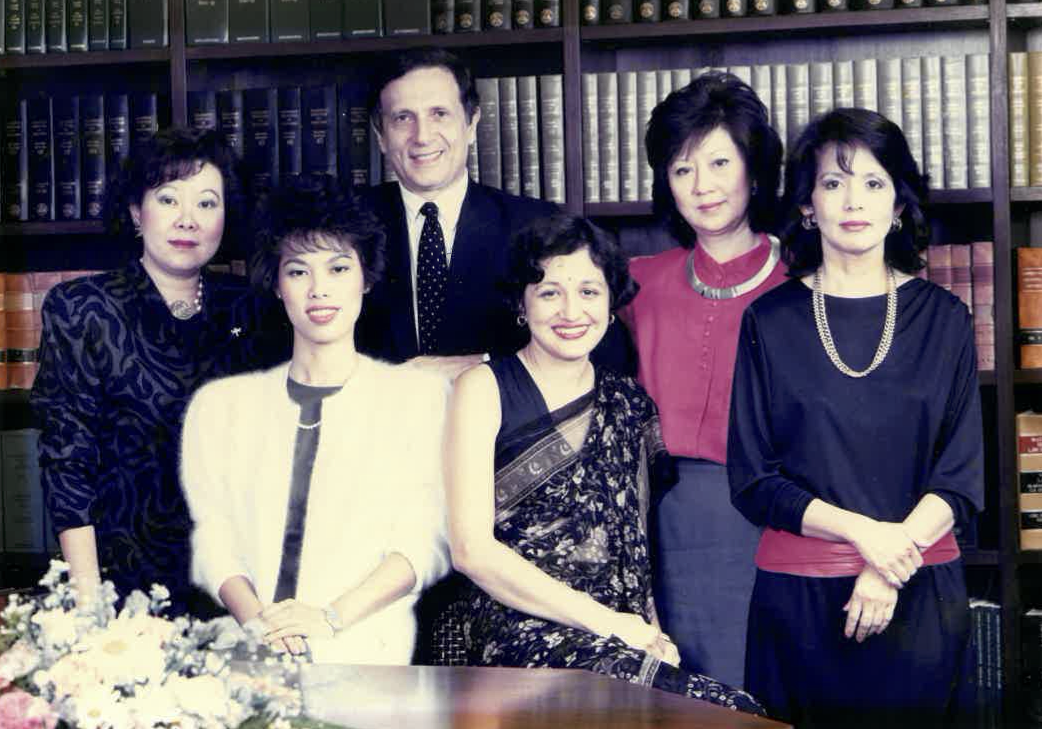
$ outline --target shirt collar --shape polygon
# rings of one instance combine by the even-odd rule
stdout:
[[[745,253],[731,260],[721,263],[712,258],[702,247],[696,244],[693,255],[693,261],[696,272],[701,279],[714,286],[730,286],[748,279],[758,271],[764,264],[770,252],[770,240],[767,235],[762,233],[757,235],[758,241],[754,247]]]
[[[468,174],[463,174],[458,179],[439,191],[434,197],[429,200],[408,190],[399,181],[399,187],[408,220],[415,221],[421,215],[420,210],[423,204],[427,202],[434,202],[438,208],[439,219],[444,235],[449,239],[450,232],[455,230],[466,194],[469,181]]]

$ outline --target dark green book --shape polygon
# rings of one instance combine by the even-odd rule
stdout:
[[[109,50],[121,50],[127,48],[127,4],[126,0],[109,0]]]
[[[0,180],[2,180],[2,202],[2,220],[10,222],[28,221],[28,145],[27,102],[23,99],[4,101],[3,118],[2,159],[0,159]]]
[[[47,52],[67,52],[68,48],[66,29],[66,0],[45,0],[45,35]]]
[[[342,0],[310,0],[310,40],[328,40],[341,38],[343,21],[342,17],[343,13]]]
[[[52,106],[50,97],[29,99],[27,106],[28,140],[29,220],[49,221],[54,219],[54,154]]]
[[[529,29],[534,27],[534,0],[513,0],[512,22],[515,29]]]
[[[344,3],[343,30],[343,37],[347,38],[356,37],[366,37],[379,36],[383,34],[382,9],[382,0],[350,0]]]
[[[195,129],[218,129],[216,101],[216,93],[212,90],[199,90],[197,91],[189,91],[186,98],[187,106],[187,122],[189,127]]]
[[[445,34],[454,32],[455,10],[455,5],[454,0],[432,0],[431,5],[431,13],[432,31],[437,34]]]
[[[776,0],[749,0],[747,15],[752,16],[771,16],[777,14],[777,9]]]
[[[277,123],[277,88],[256,88],[243,91],[244,146],[243,165],[249,190],[253,194],[270,189],[279,182],[279,141]]]
[[[720,4],[720,0],[697,0],[692,10],[693,16],[697,18],[719,18],[721,14]]]
[[[165,47],[169,44],[168,35],[168,0],[135,0],[130,6],[128,22],[128,29],[131,48],[150,48]]]
[[[636,0],[635,20],[638,22],[659,22],[661,19],[661,6],[659,0]]]
[[[83,214],[86,219],[102,219],[106,187],[105,105],[103,95],[99,93],[79,96],[82,181]]]
[[[386,36],[414,35],[426,35],[431,33],[430,11],[431,9],[429,0],[398,0],[394,2],[386,3],[384,7]]]
[[[67,0],[67,36],[68,50],[75,52],[88,51],[88,17],[87,0]]]
[[[54,97],[53,102],[54,168],[55,188],[55,220],[77,220],[81,218],[81,201],[80,114],[79,97]]]
[[[228,147],[233,150],[237,157],[241,159],[243,154],[243,130],[244,126],[243,111],[243,96],[241,90],[224,90],[216,92],[218,130]]]
[[[277,101],[278,157],[281,182],[285,182],[289,176],[300,175],[302,170],[301,106],[301,89],[297,87],[278,88]]]
[[[270,38],[269,29],[269,8],[267,0],[229,0],[228,21],[228,28],[229,40],[233,43],[256,42],[268,42]]]
[[[320,173],[337,176],[337,140],[336,87],[332,85],[304,88],[301,96],[302,170],[303,174]]]
[[[130,147],[130,117],[128,96],[124,93],[106,95],[104,104],[106,120],[106,165],[109,170],[116,170],[128,156]]]
[[[0,0],[0,55],[4,55],[5,50],[6,13],[4,0]]]
[[[139,92],[131,95],[129,99],[130,123],[130,137],[132,150],[142,147],[153,137],[160,127],[158,103],[157,95],[152,92]]]
[[[186,44],[194,46],[224,44],[228,42],[229,36],[229,7],[228,0],[187,0],[185,21],[186,27]]]
[[[688,0],[666,0],[663,15],[663,20],[686,20],[689,16],[689,7]]]
[[[108,50],[109,27],[108,0],[88,0],[88,37],[89,51]]]
[[[6,0],[4,19],[5,33],[5,52],[9,54],[24,54],[26,50],[25,19],[24,14],[25,0]]]
[[[534,0],[535,24],[536,27],[559,27],[561,24],[561,19],[560,0]]]
[[[308,40],[310,31],[309,12],[309,0],[271,0],[271,36],[273,42],[299,42]]]
[[[781,0],[780,12],[784,14],[803,14],[816,12],[816,6],[817,0]]]
[[[455,0],[455,32],[475,32],[481,30],[481,25],[480,0]]]
[[[743,17],[747,15],[748,9],[747,0],[721,0],[721,4],[720,13],[722,17]]]
[[[45,12],[44,0],[23,0],[24,5],[25,29],[25,43],[26,53],[46,53]]]
[[[486,29],[491,30],[508,30],[512,28],[512,0],[485,0],[485,6],[484,24]]]
[[[603,6],[602,22],[606,24],[623,24],[632,22],[632,0],[607,0]]]
[[[340,171],[340,179],[349,181],[352,185],[365,188],[370,185],[370,150],[371,146],[370,127],[367,104],[368,89],[364,81],[354,80],[341,83],[338,88],[338,115],[339,119],[338,132]]]
[[[584,25],[596,25],[600,23],[600,0],[582,0],[580,7],[580,22]]]

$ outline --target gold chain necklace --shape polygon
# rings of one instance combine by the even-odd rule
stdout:
[[[812,305],[818,336],[833,365],[844,374],[853,378],[862,378],[874,371],[885,359],[891,347],[895,330],[897,310],[897,293],[896,278],[892,268],[887,268],[888,277],[887,306],[883,332],[873,360],[865,370],[855,371],[845,364],[840,357],[836,348],[830,331],[825,309],[825,299],[822,291],[821,272],[820,267],[814,272],[812,294]]]

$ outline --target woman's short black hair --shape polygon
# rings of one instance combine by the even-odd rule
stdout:
[[[390,53],[383,57],[370,81],[370,91],[368,105],[371,123],[378,131],[382,130],[381,95],[386,86],[414,70],[422,68],[442,68],[452,74],[459,88],[461,104],[465,111],[467,123],[471,121],[479,105],[479,97],[474,79],[467,65],[463,63],[459,57],[441,48],[433,47],[423,47],[400,52]]]
[[[110,180],[105,206],[105,216],[110,233],[122,241],[129,242],[136,236],[136,229],[129,210],[130,205],[141,206],[146,192],[174,180],[186,179],[197,173],[207,163],[215,166],[222,175],[225,222],[222,242],[230,240],[239,241],[244,228],[244,214],[245,200],[238,169],[238,159],[215,130],[200,130],[171,127],[159,131],[129,154]]]
[[[800,206],[809,206],[816,182],[820,155],[827,146],[835,145],[838,165],[848,173],[852,152],[857,148],[867,149],[891,177],[895,190],[895,205],[903,205],[901,230],[889,232],[885,239],[884,256],[887,263],[895,269],[911,274],[923,268],[924,264],[919,254],[929,244],[929,227],[922,209],[928,195],[928,179],[920,171],[900,128],[881,114],[861,108],[838,108],[811,121],[800,135],[787,160],[784,208],[787,212],[782,231],[782,251],[791,276],[806,275],[819,267],[822,260],[820,230],[803,228]]]
[[[534,220],[515,235],[509,244],[506,275],[500,285],[512,309],[519,312],[523,310],[523,299],[526,286],[542,281],[545,275],[543,264],[551,257],[570,254],[584,248],[588,250],[592,260],[603,272],[609,288],[611,310],[615,311],[629,303],[637,294],[639,286],[630,276],[627,259],[612,236],[602,230],[583,217],[565,213],[557,213]]]
[[[686,86],[673,92],[653,110],[645,138],[648,161],[653,170],[653,207],[659,219],[666,221],[682,246],[692,248],[697,236],[678,210],[669,184],[669,166],[690,140],[699,141],[719,126],[726,130],[741,153],[752,188],[748,211],[750,227],[756,232],[774,233],[783,145],[776,131],[771,127],[767,109],[750,86],[731,73],[712,71],[699,76]]]
[[[325,174],[308,174],[288,177],[277,187],[259,198],[254,219],[254,252],[252,260],[251,279],[256,288],[273,293],[277,285],[279,264],[284,250],[311,251],[328,249],[330,242],[339,247],[349,246],[359,257],[366,287],[381,281],[385,267],[385,234],[383,226],[364,202],[348,188],[341,185],[336,178]]]

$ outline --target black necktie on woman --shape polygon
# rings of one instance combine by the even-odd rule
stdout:
[[[439,328],[441,324],[448,279],[448,268],[444,235],[438,219],[438,209],[435,203],[425,202],[419,211],[426,217],[420,238],[417,263],[417,302],[419,341],[419,351],[421,355],[435,354],[437,350]]]

